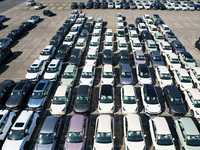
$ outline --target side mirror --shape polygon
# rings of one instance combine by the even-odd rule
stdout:
[[[88,136],[84,136],[84,139],[88,138],[86,137]]]
[[[144,134],[144,137],[146,137],[146,134]]]
[[[137,101],[138,103],[139,99],[137,99]]]
[[[94,134],[93,138],[95,139],[96,137]]]
[[[174,141],[175,141],[175,138],[171,139]]]
[[[114,139],[117,137],[113,136],[113,140]]]

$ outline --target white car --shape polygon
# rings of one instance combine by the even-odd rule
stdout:
[[[164,41],[162,42],[161,42],[158,44],[160,51],[163,56],[167,56],[165,55],[172,53],[172,49],[169,43],[165,41]]]
[[[133,149],[140,150],[145,150],[145,141],[144,137],[146,137],[143,132],[142,123],[140,116],[137,114],[128,114],[123,117],[123,126],[124,134],[125,146],[125,150],[135,150]]]
[[[193,67],[193,68],[189,70],[189,72],[190,76],[193,81],[194,85],[194,87],[200,89],[200,67]]]
[[[101,35],[102,31],[102,23],[96,23],[93,30],[93,33],[96,32],[100,33]]]
[[[181,91],[184,91],[193,87],[193,84],[190,77],[188,73],[185,69],[181,68],[176,69],[174,71],[174,75],[175,81],[179,87]]]
[[[185,10],[184,11],[188,10],[188,9],[187,5],[183,4],[180,5],[181,10]]]
[[[163,34],[163,36],[166,32],[170,32],[172,30],[170,30],[168,25],[164,24],[163,24],[160,26],[160,30]]]
[[[25,78],[29,80],[36,81],[38,81],[41,77],[45,69],[46,63],[44,60],[36,59],[31,65],[27,71]]]
[[[108,7],[109,9],[113,9],[114,7],[114,3],[112,2],[108,2]]]
[[[154,25],[154,23],[152,19],[146,19],[145,22],[146,26],[149,28],[150,25]]]
[[[9,130],[13,123],[13,119],[14,120],[16,116],[15,112],[7,110],[0,110],[0,117],[1,115],[0,122],[0,128],[1,126],[0,131],[1,134],[0,135],[0,139],[2,142],[5,138]]]
[[[52,115],[56,115],[61,116],[65,114],[66,114],[67,110],[67,107],[69,103],[71,95],[71,88],[70,88],[67,86],[58,86],[58,87],[52,101],[50,108],[50,112]]]
[[[168,53],[170,54],[166,54],[165,57],[166,63],[169,69],[172,71],[176,69],[181,68],[181,65],[179,61],[178,56],[174,53]]]
[[[154,33],[158,32],[158,28],[154,25],[149,25],[149,32],[151,33],[152,37]]]
[[[101,35],[99,31],[93,31],[91,39],[92,38],[93,39],[97,39],[98,43],[100,43],[101,37]]]
[[[71,49],[75,43],[76,37],[74,34],[70,34],[72,35],[67,35],[64,40],[63,43],[63,44],[67,44]]]
[[[89,46],[89,50],[92,50],[98,52],[99,48],[99,46],[98,39],[94,38],[95,39],[91,39]]]
[[[86,61],[85,59],[85,64],[89,64],[96,65],[98,56],[97,52],[93,50],[89,50],[87,54]]]
[[[168,85],[172,85],[173,83],[172,78],[169,72],[169,71],[166,66],[158,66],[155,70],[155,74],[158,81],[158,83],[161,88],[163,88]]]
[[[138,64],[136,67],[136,71],[138,82],[139,85],[148,84],[152,84],[152,81],[149,69],[147,65],[145,64]]]
[[[119,2],[115,2],[115,8],[117,9],[121,9],[121,3]]]
[[[138,107],[136,93],[135,89],[133,85],[123,85],[121,88],[121,107],[123,114],[132,113],[137,113],[138,111]]]
[[[135,38],[135,40],[134,38],[131,42],[131,47],[133,52],[137,50],[142,50],[142,45],[140,41],[140,40]]]
[[[82,13],[80,14],[79,15],[77,21],[79,19],[83,20],[84,23],[86,20],[86,14]],[[78,14],[77,12],[76,14]]]
[[[191,115],[196,118],[200,118],[200,92],[199,90],[195,88],[190,88],[192,89],[189,89],[183,92],[185,97],[185,100],[187,101],[188,107],[189,105]]]
[[[141,95],[144,108],[144,110],[147,116],[148,115],[157,115],[161,114],[162,110],[161,111],[161,106],[159,101],[157,93],[153,85],[151,84],[144,84],[141,88]]]
[[[188,9],[188,10],[192,11],[196,10],[195,9],[194,5],[190,4],[187,5]]]
[[[173,9],[176,10],[180,10],[181,9],[178,4],[174,4],[176,3],[172,4]]]
[[[168,3],[165,5],[166,9],[171,10],[173,10],[174,9],[172,5],[173,4]]]
[[[161,42],[162,43],[165,42],[164,37],[162,34],[163,33],[158,32],[154,32],[153,35],[154,40],[158,46]]]
[[[120,52],[122,50],[127,50],[128,49],[127,45],[126,40],[119,40],[117,46],[118,44],[118,52]]]
[[[139,23],[138,26],[138,30],[141,35],[142,30],[143,31],[148,29],[147,28],[145,24],[143,23]]]
[[[27,6],[30,6],[35,5],[35,1],[33,0],[28,0],[27,2]]]
[[[27,21],[30,22],[33,24],[35,24],[40,20],[40,16],[31,16],[29,20]]]
[[[75,22],[73,26],[75,27],[82,28],[84,24],[84,20],[83,20],[79,18],[75,21]]]
[[[80,31],[80,28],[77,26],[73,25],[71,28],[71,29],[68,34],[68,36],[75,35],[75,38],[77,38]]]
[[[75,45],[75,49],[81,49],[82,53],[83,52],[85,51],[87,42],[86,39],[82,38],[79,38],[76,43]]]
[[[114,83],[114,77],[113,66],[109,64],[105,64],[102,69],[101,82],[102,86],[104,84],[109,84],[113,85]]]
[[[41,3],[36,3],[36,5],[34,7],[35,10],[38,10],[43,8],[43,4]]]
[[[37,112],[31,111],[23,110],[20,114],[19,116],[13,125],[10,131],[9,132],[7,137],[2,147],[2,150],[26,150],[30,147],[28,147],[28,142],[30,142],[30,139],[36,126],[37,122],[39,118],[39,114]]]
[[[135,31],[130,31],[129,34],[129,40],[130,42],[135,39],[138,39],[138,36],[137,31],[133,30]]]
[[[56,48],[52,45],[47,45],[42,51],[40,54],[39,59],[41,60],[45,60],[46,62],[50,62],[50,61],[53,57],[55,53]]]
[[[143,5],[146,10],[150,10],[151,9],[151,5],[148,3],[144,4]]]
[[[112,39],[106,39],[104,42],[104,49],[109,49],[113,51],[113,47],[114,47]]]
[[[95,69],[94,65],[90,64],[86,64],[83,69],[80,80],[80,85],[84,85],[93,86],[95,74]]]
[[[114,133],[115,135],[114,126],[114,118],[112,116],[108,115],[101,115],[97,117],[95,127],[94,136],[94,140],[93,149],[91,150],[103,150],[105,149],[110,150],[114,150],[114,140],[115,138]]]
[[[125,30],[124,25],[123,23],[117,23],[117,31],[124,31]]]
[[[140,3],[136,3],[136,5],[139,10],[142,9],[143,9],[143,5]]]
[[[150,119],[149,118],[150,133],[154,149],[157,150],[166,150],[164,149],[172,150],[176,150],[173,140],[173,138],[171,132],[169,128],[169,126],[165,118],[163,117],[154,117]]]
[[[115,94],[113,85],[109,84],[103,84],[100,89],[99,96],[98,107],[98,111],[101,113],[113,113],[115,108],[114,102],[115,96],[114,98]]]
[[[49,64],[46,71],[45,70],[44,79],[46,79],[52,81],[57,81],[59,75],[62,69],[62,61],[58,59],[52,59],[52,60]]]
[[[113,30],[111,29],[107,29],[105,33],[105,40],[110,39],[113,41],[114,37]]]
[[[143,19],[146,23],[146,20],[151,19],[150,15],[146,14],[143,15]],[[146,3],[145,2],[145,4],[146,4]]]
[[[122,14],[120,13],[116,13],[116,18],[118,18],[122,17]]]

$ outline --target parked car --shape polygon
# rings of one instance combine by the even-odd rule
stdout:
[[[163,20],[160,18],[159,18],[155,20],[154,23],[159,29],[162,25],[163,24],[165,24]]]
[[[78,6],[78,9],[84,9],[85,7],[85,3],[84,2],[80,2]]]
[[[94,82],[95,74],[95,69],[94,65],[90,64],[88,64],[84,66],[80,79],[80,85],[84,85],[93,86]]]
[[[1,39],[0,40],[0,50],[8,48],[8,46],[14,41],[10,38],[3,38]]]
[[[158,45],[166,40],[164,40],[164,35],[163,37],[162,33],[158,32],[156,32],[154,33],[153,34],[154,41],[156,42],[157,46]]]
[[[14,29],[12,30],[11,30],[9,34],[8,33],[7,38],[11,38],[13,42],[14,41],[18,39],[23,35],[23,31],[19,29]]]
[[[37,141],[35,145],[35,150],[46,149],[55,149],[59,141],[58,140],[59,134],[61,129],[62,119],[62,118],[54,116],[47,116],[43,123],[42,127],[38,135]]]
[[[166,32],[164,36],[165,36],[166,41],[168,41],[170,43],[175,40],[177,40],[177,39],[173,32],[169,31],[167,32]]]
[[[50,41],[49,45],[52,45],[57,49],[60,45],[62,41],[62,36],[57,34],[58,35],[54,35]]]
[[[196,66],[196,63],[194,59],[190,53],[188,52],[183,52],[179,53],[179,59],[181,63],[183,68],[187,69],[191,69]]]
[[[138,64],[136,67],[136,71],[138,82],[138,84],[142,85],[145,84],[152,84],[152,80],[150,74],[149,67],[145,64]]]
[[[111,64],[112,66],[113,62],[113,54],[112,50],[108,49],[106,49],[104,50],[102,56],[103,54],[102,63],[103,65],[107,64]]]
[[[9,59],[12,55],[13,54],[10,48],[5,48],[7,49],[0,49],[0,64],[2,64],[6,61],[9,60]]]
[[[4,15],[0,15],[0,22],[3,22],[6,18],[6,16]]]
[[[78,3],[76,2],[72,2],[71,7],[70,5],[71,9],[77,9],[78,7]]]
[[[172,49],[169,43],[165,41],[162,42],[161,42],[158,44],[159,48],[159,49],[162,55],[166,57],[166,55],[172,53]]]
[[[138,26],[138,28],[137,28],[140,35],[142,31],[147,30],[147,28],[145,24],[143,23],[139,23]]]
[[[160,27],[160,31],[161,31],[163,35],[167,32],[168,32],[172,31],[170,30],[168,25],[164,24],[163,23]]]
[[[67,35],[64,40],[63,43],[63,44],[67,44],[71,49],[73,47],[75,43],[76,37],[74,34],[70,34],[72,35]]]
[[[71,27],[65,26],[63,26],[59,28],[56,34],[56,35],[60,35],[61,37],[61,41],[63,41],[63,40],[68,32],[69,32],[70,28]]]
[[[137,28],[138,26],[139,23],[144,23],[144,21],[141,17],[137,17],[135,20],[135,24]]]
[[[114,82],[114,75],[115,77],[114,73],[113,66],[109,64],[105,64],[102,69],[101,79],[101,83],[102,85],[105,84],[112,84],[113,86]]]
[[[139,39],[133,39],[131,42],[131,47],[133,52],[137,50],[142,50],[143,49],[142,46],[141,41],[140,43]],[[127,47],[127,49],[128,49],[128,48]]]
[[[119,63],[122,64],[130,64],[130,62],[129,55],[127,50],[121,50],[119,54]]]
[[[65,60],[67,55],[68,55],[70,51],[70,47],[66,44],[61,44],[63,45],[59,45],[61,46],[59,47],[57,52],[55,56],[55,58],[60,60],[63,61]]]
[[[185,52],[187,50],[185,48],[179,40],[174,40],[170,43],[170,47],[171,46],[174,53],[178,54],[182,52]]]
[[[39,22],[40,18],[40,16],[31,16],[28,21],[29,22],[33,23],[31,24],[37,24],[35,23]]]
[[[153,40],[153,39],[149,31],[147,30],[145,30],[141,32],[140,37],[140,41],[144,42],[148,40]]]
[[[135,50],[133,53],[133,54],[135,65],[142,64],[146,64],[146,59],[142,50]]]
[[[120,64],[119,72],[120,80],[120,84],[122,85],[133,84],[133,80],[132,69],[129,64]]]
[[[86,142],[88,129],[88,118],[86,116],[82,115],[73,115],[70,121],[69,125],[68,130],[65,137],[64,149],[69,150],[76,148],[74,149],[78,150],[85,149]]]
[[[22,22],[19,27],[19,29],[23,31],[24,32],[28,31],[29,30],[33,27],[33,23],[31,22]]]
[[[165,56],[166,63],[168,67],[171,71],[172,71],[176,69],[181,68],[181,65],[179,61],[178,56],[174,53],[170,53],[166,55]]]
[[[152,51],[151,53],[150,51],[149,57],[150,55],[150,60],[152,64],[152,66],[154,69],[159,66],[164,66],[164,63],[162,57],[158,51]]]
[[[177,118],[174,122],[175,125],[174,125],[180,142],[181,144],[182,149],[188,150],[186,149],[199,149],[200,147],[200,137],[199,139],[200,135],[199,130],[198,131],[197,127],[191,118],[187,117],[180,117],[182,118]]]
[[[43,8],[43,4],[41,3],[36,3],[34,7],[35,10],[38,10]]]
[[[43,15],[45,16],[52,17],[50,16],[55,16],[56,14],[49,10],[43,10]]]
[[[155,42],[152,40],[146,40],[145,43],[145,48],[148,54],[149,54],[154,51],[157,51],[158,49]]]
[[[81,49],[73,49],[69,58],[69,64],[71,64],[75,65],[80,66],[81,62],[82,53]]]
[[[55,53],[56,48],[52,45],[47,45],[42,51],[40,54],[39,59],[42,60],[46,61],[47,63],[50,62],[53,57]]]
[[[200,68],[198,67],[194,67],[190,69],[189,72],[191,78],[194,84],[194,87],[200,89]]]
[[[199,40],[198,39],[195,43],[195,47],[199,49],[200,51],[200,37]]]

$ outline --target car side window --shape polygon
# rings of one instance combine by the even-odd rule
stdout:
[[[1,133],[6,124],[9,117],[9,114],[7,114],[5,118],[3,120],[0,125],[0,131]]]
[[[128,132],[128,127],[127,118],[125,116],[125,131],[126,129],[125,133],[126,135],[123,136],[126,136],[127,134]]]
[[[25,133],[29,133],[28,132],[32,123],[32,118],[30,118],[29,123],[28,121],[27,125],[25,129]]]
[[[152,120],[153,131],[154,133],[155,139],[157,136],[157,131],[154,121]]]
[[[184,128],[181,122],[179,121],[178,121],[182,135],[185,140],[186,134]]]
[[[192,95],[188,90],[187,93],[189,97],[191,102],[194,103],[194,99]]]

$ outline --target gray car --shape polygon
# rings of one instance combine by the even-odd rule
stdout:
[[[0,40],[0,49],[4,49],[8,47],[13,41],[11,38],[3,38],[1,39]]]
[[[163,59],[162,61],[162,57],[158,51],[152,51],[150,54],[150,59],[153,67],[156,68],[158,66],[163,66],[164,64]]]
[[[121,64],[120,67],[120,84],[123,85],[132,84],[133,82],[132,70],[129,64]]]
[[[34,149],[37,150],[52,150],[56,148],[58,140],[58,136],[60,131],[60,128],[62,123],[62,119],[58,117],[54,116],[47,116],[43,124],[38,137],[37,142]]]
[[[172,48],[173,52],[177,54],[183,52],[187,51],[186,50],[185,48],[179,40],[173,40],[170,44],[170,45]]]

